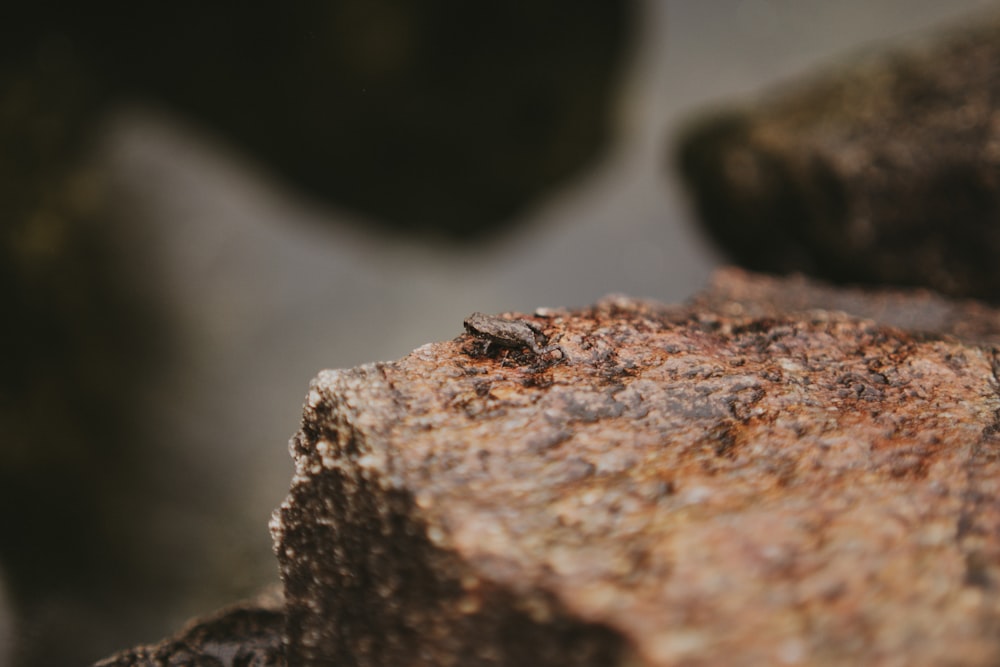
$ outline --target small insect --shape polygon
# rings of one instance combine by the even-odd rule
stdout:
[[[486,341],[484,352],[488,352],[491,346],[501,347],[510,349],[527,348],[538,357],[558,349],[564,359],[567,355],[560,345],[550,345],[544,346],[546,342],[539,326],[527,320],[513,320],[500,317],[492,316],[477,312],[464,319],[464,327],[468,333]]]

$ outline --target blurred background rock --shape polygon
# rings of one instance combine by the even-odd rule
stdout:
[[[839,283],[925,287],[951,296],[1000,301],[1000,41],[1000,13],[955,30],[935,31],[934,36],[897,48],[864,54],[778,87],[744,103],[724,105],[716,115],[701,114],[677,139],[676,163],[697,210],[702,225],[732,261],[753,270],[785,274],[797,271]]]
[[[0,301],[4,306],[0,384],[0,489],[4,505],[0,561],[8,590],[17,665],[83,664],[118,649],[167,635],[186,619],[251,593],[277,577],[266,522],[287,489],[291,469],[284,443],[294,430],[308,381],[318,370],[401,356],[424,342],[456,336],[467,313],[589,303],[612,290],[677,302],[701,285],[716,262],[674,186],[664,186],[665,148],[678,120],[706,102],[748,93],[838,55],[963,17],[988,3],[899,0],[789,3],[759,0],[515,3],[473,9],[462,3],[340,0],[287,7],[203,6],[185,2],[154,8],[121,2],[25,4],[2,10],[0,50]]]

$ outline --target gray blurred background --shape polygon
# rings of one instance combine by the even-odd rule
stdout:
[[[319,370],[399,358],[426,342],[456,337],[466,314],[588,304],[611,291],[676,303],[700,288],[720,259],[703,239],[670,170],[671,140],[685,121],[706,110],[836,62],[842,56],[904,43],[931,28],[960,24],[993,5],[982,0],[714,1],[702,2],[556,3],[544,10],[527,1],[493,13],[453,3],[357,2],[303,8],[285,21],[278,9],[233,21],[238,5],[207,15],[193,3],[159,16],[109,1],[97,9],[28,13],[5,22],[0,130],[8,147],[0,161],[0,204],[6,212],[2,293],[6,304],[0,421],[4,526],[0,555],[0,664],[84,664],[128,645],[158,640],[192,617],[252,593],[277,578],[266,522],[286,491],[292,473],[285,442],[296,429],[307,383]]]

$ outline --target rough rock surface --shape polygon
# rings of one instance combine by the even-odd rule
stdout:
[[[320,373],[310,389],[301,430],[290,443],[297,470],[290,493],[272,523],[287,601],[287,658],[291,665],[835,665],[995,665],[1000,659],[1000,403],[994,340],[996,313],[975,304],[949,304],[926,294],[880,298],[729,272],[689,308],[612,298],[584,311],[543,311],[528,317],[563,354],[495,347],[471,334],[421,348],[397,362]],[[937,314],[922,316],[914,333],[842,312],[852,301],[864,315],[905,313],[908,304],[939,303]],[[962,331],[961,312],[980,313],[973,332]]]
[[[684,133],[677,151],[678,163],[705,227],[738,264],[756,270],[782,273],[800,271],[840,282],[926,286],[951,295],[1000,300],[1000,271],[995,260],[1000,246],[1000,15],[992,15],[970,27],[931,39],[905,50],[874,54],[803,80],[742,107],[733,106],[698,121]]]
[[[836,287],[810,280],[800,275],[779,278],[750,273],[731,266],[715,273],[709,288],[697,295],[690,304],[692,308],[728,315],[762,317],[807,316],[814,311],[838,311],[905,330],[916,335],[949,335],[971,344],[1000,344],[1000,311],[976,300],[957,300],[923,289],[871,289]]]

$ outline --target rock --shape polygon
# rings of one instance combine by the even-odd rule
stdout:
[[[793,84],[749,104],[704,115],[682,134],[676,160],[705,228],[736,262],[749,269],[783,273],[801,271],[838,282],[926,286],[950,295],[1000,300],[1000,270],[995,260],[1000,247],[1000,17],[992,15],[963,30],[929,39],[906,50],[872,55]]]
[[[57,0],[43,8],[22,4],[17,33],[5,41],[0,68],[8,76],[10,62],[35,57],[47,65],[53,51],[63,47],[96,78],[103,107],[137,99],[178,115],[266,165],[267,171],[304,194],[362,214],[358,225],[426,237],[472,240],[507,230],[555,186],[573,182],[609,149],[615,130],[616,92],[639,13],[633,2],[559,2],[444,5],[355,0],[307,0],[288,7],[278,18],[270,8],[246,5],[236,12],[228,8],[172,4],[155,10],[122,0],[102,0],[92,13],[80,13],[70,0]],[[49,107],[39,117],[49,125],[61,109]],[[17,172],[11,172],[0,183],[0,193]],[[33,160],[19,155],[18,167]]]
[[[589,309],[542,311],[524,318],[538,327],[541,345],[558,345],[562,354],[489,346],[473,333],[422,347],[400,361],[321,373],[310,388],[301,429],[289,445],[297,468],[289,494],[271,523],[287,601],[287,660],[292,665],[718,665],[829,664],[990,665],[1000,662],[1000,420],[996,312],[975,304],[955,304],[929,294],[842,292],[796,279],[782,282],[731,271],[717,278],[714,288],[684,308],[612,297]],[[914,325],[915,333],[877,321],[873,317]]]
[[[284,617],[282,611],[282,597],[278,589],[268,589],[253,600],[231,606],[207,617],[193,621],[178,634],[155,645],[132,648],[98,662],[94,667],[280,667],[286,666],[283,645]]]
[[[0,406],[0,506],[9,508],[3,522],[0,561],[17,615],[17,664],[21,667],[83,664],[127,639],[141,613],[127,608],[126,597],[147,608],[163,608],[177,587],[161,588],[184,565],[180,559],[155,559],[162,552],[136,526],[150,526],[151,509],[161,498],[154,490],[166,458],[161,450],[154,457],[137,427],[153,421],[141,410],[154,378],[169,365],[167,317],[142,298],[136,289],[137,273],[126,269],[123,237],[113,231],[108,173],[92,157],[95,127],[102,110],[103,93],[99,79],[64,35],[24,53],[16,46],[27,32],[19,19],[16,40],[12,33],[0,58],[0,228],[0,298],[5,326],[0,327]],[[185,468],[183,493],[191,495],[189,468]],[[131,217],[130,228],[146,227]],[[100,618],[110,608],[120,615]]]
[[[715,272],[710,287],[692,300],[691,307],[696,310],[717,311],[727,315],[766,317],[808,316],[815,311],[841,311],[854,316],[873,320],[917,334],[941,334],[953,336],[965,342],[1000,344],[1000,312],[979,301],[951,299],[927,290],[842,288],[831,286],[807,279],[800,275],[780,278],[751,273],[731,267]]]

